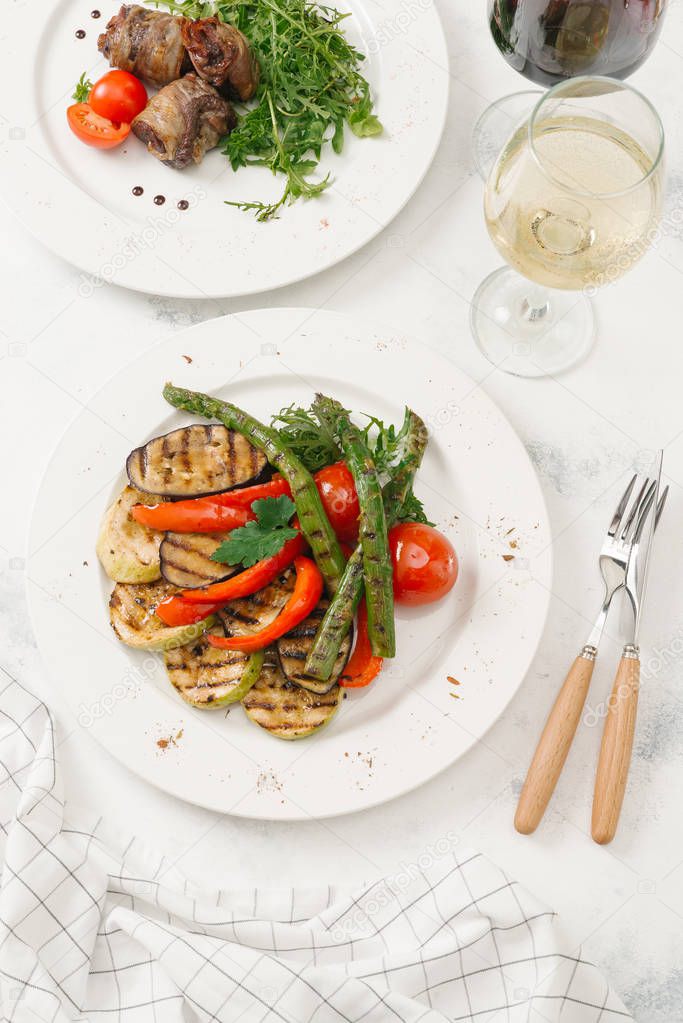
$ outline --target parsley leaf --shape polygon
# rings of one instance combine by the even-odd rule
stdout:
[[[84,103],[88,101],[89,94],[93,87],[93,83],[86,77],[87,72],[83,72],[80,77],[75,87],[72,97],[77,103]]]
[[[232,565],[242,564],[247,569],[262,560],[279,553],[286,541],[295,537],[298,531],[288,525],[296,510],[294,502],[287,496],[283,495],[276,498],[265,498],[253,501],[251,507],[257,518],[243,526],[232,531],[228,537],[211,556],[211,560]]]

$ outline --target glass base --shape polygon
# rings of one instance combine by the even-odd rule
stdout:
[[[475,166],[482,180],[486,181],[493,166],[503,148],[517,128],[528,118],[542,94],[542,90],[526,90],[503,97],[486,108],[474,127],[472,143]]]
[[[581,293],[540,288],[509,267],[505,267],[488,276],[478,288],[471,303],[470,319],[472,331],[479,348],[489,361],[502,371],[525,377],[540,377],[559,374],[580,362],[590,352],[595,336],[595,323],[591,302]]]

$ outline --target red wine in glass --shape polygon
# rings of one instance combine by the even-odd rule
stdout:
[[[550,86],[563,79],[581,75],[602,75],[625,78],[637,69],[647,57],[658,39],[668,0],[489,0],[489,21],[492,34],[498,48],[510,65],[531,80],[545,86]]]

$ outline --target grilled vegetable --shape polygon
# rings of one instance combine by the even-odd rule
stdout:
[[[313,407],[332,410],[337,409],[337,428],[346,463],[354,478],[360,509],[359,536],[363,559],[363,570],[368,612],[368,629],[374,655],[382,657],[393,657],[395,653],[394,605],[391,562],[388,546],[388,532],[379,477],[368,446],[361,432],[350,420],[345,410],[334,400],[318,395]]]
[[[181,533],[226,533],[234,528],[238,528],[254,517],[249,508],[227,506],[222,503],[222,498],[241,491],[231,491],[226,494],[169,502],[152,506],[138,505],[132,510],[132,517],[137,521],[159,530]],[[250,491],[255,488],[245,488]]]
[[[172,627],[189,625],[200,622],[223,608],[225,601],[221,602],[189,603],[180,595],[176,595],[167,599],[158,605],[155,613],[164,624]]]
[[[281,739],[292,740],[303,738],[310,735],[328,723],[337,711],[341,695],[339,687],[335,685],[327,694],[314,694],[288,681],[281,670],[276,653],[273,649],[266,651],[264,664],[258,680],[243,699],[242,704],[248,717],[271,734]]]
[[[141,649],[166,650],[192,642],[196,639],[215,623],[215,618],[210,617],[198,623],[184,626],[168,627],[155,614],[155,607],[175,589],[162,581],[151,584],[134,584],[117,583],[112,592],[109,603],[111,624],[118,638],[128,645]]]
[[[351,630],[355,613],[363,594],[363,567],[362,550],[360,543],[348,560],[339,588],[330,603],[311,646],[305,665],[305,673],[323,682],[331,676],[340,650],[345,638]]]
[[[324,596],[315,608],[305,620],[277,641],[277,650],[282,671],[288,680],[313,693],[323,694],[329,691],[338,680],[347,662],[352,641],[352,633],[348,632],[344,637],[330,676],[326,681],[320,681],[306,674],[305,663],[321,621],[329,605],[329,601]]]
[[[344,569],[345,561],[336,536],[327,518],[314,480],[298,458],[291,453],[283,443],[276,430],[266,426],[234,405],[201,393],[179,388],[167,383],[163,392],[165,399],[173,406],[208,419],[217,419],[227,427],[242,434],[265,454],[269,462],[289,482],[303,533],[310,546],[330,594],[335,592]]]
[[[157,494],[169,497],[189,497],[215,493],[256,482],[264,473],[268,461],[242,434],[220,425],[208,425],[194,424],[153,439],[143,446],[132,451],[127,460],[126,468],[131,485],[150,494]]]
[[[305,549],[305,542],[301,533],[286,542],[278,553],[261,561],[221,583],[213,584],[209,587],[195,590],[184,590],[181,599],[188,604],[214,602],[224,602],[239,598],[247,597],[262,589],[280,576]]]
[[[129,583],[145,583],[159,579],[161,574],[159,550],[163,534],[138,523],[130,515],[132,507],[141,501],[148,500],[148,496],[128,485],[106,512],[102,521],[96,547],[97,556],[108,576],[116,582]]]
[[[294,563],[296,578],[294,589],[288,600],[277,617],[262,629],[247,636],[211,636],[210,643],[214,646],[225,649],[235,649],[252,652],[269,646],[305,619],[317,604],[322,594],[323,580],[319,569],[312,559],[305,557],[298,557]]]
[[[367,612],[365,601],[361,601],[358,611],[357,637],[353,653],[339,679],[340,685],[345,688],[363,688],[370,684],[382,669],[383,659],[373,655],[368,631]]]
[[[259,632],[273,622],[289,599],[295,587],[295,573],[291,570],[287,570],[271,583],[248,596],[232,600],[217,613],[227,636],[248,636]]]
[[[360,543],[347,562],[340,585],[321,624],[305,666],[306,673],[323,680],[329,677],[342,641],[349,629],[363,592],[362,549]],[[390,527],[401,514],[406,498],[410,493],[415,475],[421,463],[428,437],[427,429],[422,419],[410,409],[406,409],[401,444],[396,453],[397,465],[392,469],[391,478],[382,490],[387,523]]]
[[[196,588],[226,579],[238,572],[240,566],[230,566],[210,559],[229,533],[214,533],[206,535],[199,533],[180,533],[168,532],[162,542],[159,551],[162,577],[168,582],[182,588]]]
[[[192,643],[167,652],[165,656],[166,670],[173,685],[181,697],[193,706],[199,708],[215,708],[241,701],[259,677],[264,659],[263,652],[259,651],[250,655],[235,651],[220,650],[209,645],[206,634]],[[223,632],[219,628],[210,632]]]

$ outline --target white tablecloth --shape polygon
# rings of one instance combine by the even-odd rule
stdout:
[[[66,814],[52,720],[46,706],[13,680],[0,693],[0,826],[2,830],[2,888],[0,894],[0,972],[3,1018],[15,1023],[46,1023],[114,1018],[125,1023],[185,1023],[189,1020],[253,1023],[352,1023],[477,1021],[483,1023],[614,1023],[631,1018],[596,968],[577,955],[564,953],[553,913],[486,858],[445,842],[413,867],[349,893],[333,888],[275,890],[267,887],[236,891],[196,886],[178,873],[170,856],[152,852],[132,837],[108,833],[106,818],[77,820]]]

